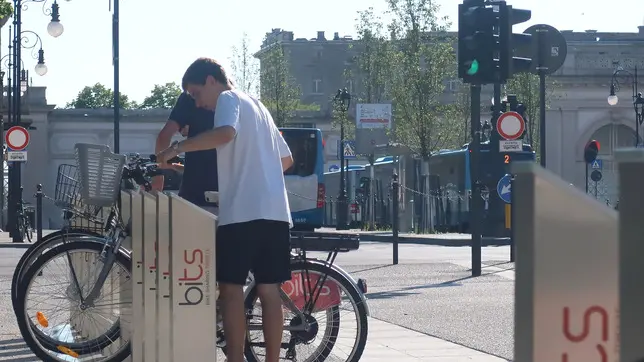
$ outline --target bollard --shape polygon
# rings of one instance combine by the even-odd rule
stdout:
[[[392,179],[392,202],[393,206],[392,215],[392,221],[393,243],[393,264],[396,265],[398,264],[399,235],[399,186],[398,175],[394,169]]]
[[[35,196],[36,198],[36,225],[35,225],[37,233],[37,241],[41,241],[42,239],[42,199],[43,197],[42,184],[38,184],[37,187],[37,191]]]

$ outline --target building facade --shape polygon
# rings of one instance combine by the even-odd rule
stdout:
[[[637,67],[644,73],[644,26],[639,26],[636,31],[629,33],[603,33],[596,30],[589,30],[582,32],[562,31],[568,46],[567,57],[563,66],[552,76],[559,85],[546,113],[546,126],[547,168],[581,189],[585,188],[585,165],[583,161],[583,147],[591,139],[597,139],[602,145],[599,157],[604,178],[599,183],[589,182],[590,192],[603,200],[616,201],[617,189],[616,171],[613,156],[615,148],[635,146],[635,115],[631,100],[631,80],[620,77],[621,90],[618,94],[621,100],[616,106],[609,106],[607,100],[612,75],[615,70],[621,68],[632,71]],[[274,29],[266,35],[262,50],[277,42],[282,45],[288,58],[292,73],[302,92],[302,102],[319,104],[321,110],[315,114],[308,114],[308,125],[313,125],[323,131],[327,145],[335,145],[340,133],[331,126],[331,100],[339,88],[347,87],[351,93],[359,91],[359,85],[346,80],[344,70],[351,66],[352,59],[358,49],[358,44],[353,38],[336,33],[329,38],[321,31],[313,38],[296,38],[292,32],[281,29]],[[326,147],[327,165],[338,164],[335,147]],[[446,79],[446,94],[455,93],[454,83]],[[491,98],[491,90],[484,88],[482,99]],[[257,54],[261,64],[261,49]],[[644,90],[644,76],[640,87]],[[366,163],[363,159],[357,163]],[[293,123],[300,123],[298,118]]]

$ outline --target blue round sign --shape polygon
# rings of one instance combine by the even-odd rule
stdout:
[[[497,192],[500,198],[506,203],[510,204],[511,202],[511,176],[507,174],[504,176],[498,181],[497,186]]]
[[[340,169],[338,165],[333,165],[329,166],[329,167],[328,171],[331,172],[339,171]]]

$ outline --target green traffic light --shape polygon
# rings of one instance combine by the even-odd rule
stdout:
[[[469,68],[466,73],[469,75],[473,75],[477,73],[479,69],[479,62],[476,60],[474,60],[471,64]]]

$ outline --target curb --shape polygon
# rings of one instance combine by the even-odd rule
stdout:
[[[448,239],[437,237],[423,237],[403,236],[399,236],[399,243],[404,244],[429,245],[437,246],[458,247],[471,247],[471,239]],[[360,241],[370,242],[393,243],[393,236],[389,235],[383,236],[385,235],[360,234]],[[482,246],[506,246],[511,244],[510,238],[484,237],[482,239]]]

